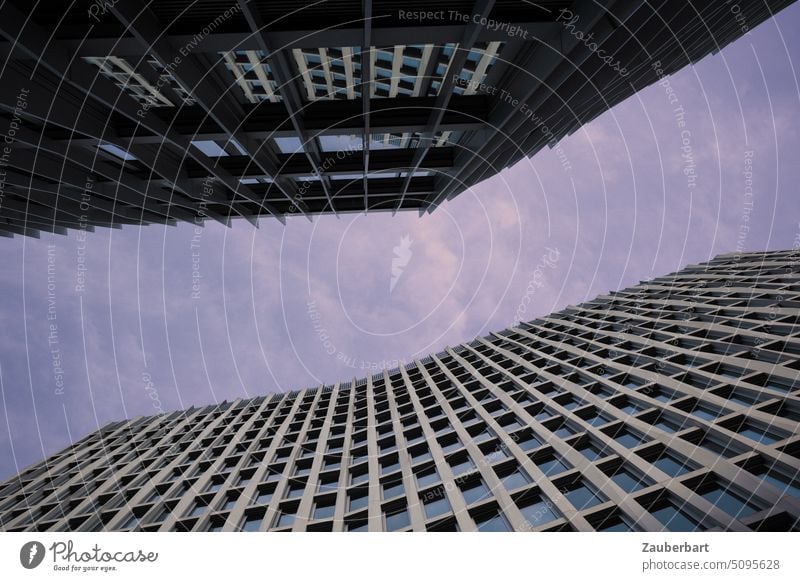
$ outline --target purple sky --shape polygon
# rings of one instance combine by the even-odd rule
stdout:
[[[800,56],[800,5],[794,4],[732,45],[667,79],[684,111],[696,176],[694,189],[683,170],[681,128],[663,86],[648,87],[561,142],[562,156],[548,149],[486,181],[421,219],[416,212],[289,219],[287,225],[264,218],[258,230],[241,220],[226,228],[212,221],[196,237],[193,225],[98,230],[81,242],[77,235],[0,239],[0,373],[0,480],[111,421],[277,391],[290,390],[359,377],[514,324],[525,298],[525,320],[726,252],[790,248],[800,236],[799,92],[794,63]],[[80,246],[86,247],[86,290],[75,291]],[[63,370],[63,389],[58,393],[51,349],[57,347]],[[753,197],[745,196],[747,162],[752,164]],[[192,298],[193,270],[201,275],[198,298]],[[48,259],[55,263],[55,277],[48,296]],[[57,343],[48,343],[51,323],[56,324]],[[390,291],[394,258],[396,283]]]

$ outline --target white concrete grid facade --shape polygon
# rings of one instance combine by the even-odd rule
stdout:
[[[724,256],[418,360],[404,367],[349,382],[111,424],[0,486],[0,529],[9,531],[127,530],[162,531],[359,531],[412,530],[416,531],[799,530],[800,502],[800,276],[796,251]]]

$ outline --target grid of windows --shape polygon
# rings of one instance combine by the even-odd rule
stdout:
[[[433,211],[456,195],[562,139],[639,90],[723,48],[743,34],[742,27],[732,26],[726,0],[709,0],[681,10],[662,2],[629,1],[609,9],[611,21],[596,16],[593,5],[564,0],[475,3],[471,0],[448,0],[449,13],[474,14],[465,19],[442,16],[425,22],[398,16],[430,12],[430,1],[406,0],[401,3],[328,2],[322,10],[314,2],[244,2],[214,19],[207,2],[184,3],[178,12],[173,2],[151,2],[136,14],[120,9],[109,12],[106,24],[99,27],[71,0],[48,0],[49,11],[34,10],[27,2],[2,4],[13,17],[0,22],[4,36],[17,39],[4,75],[16,71],[12,86],[29,78],[42,86],[42,104],[52,103],[61,115],[29,107],[25,123],[48,138],[47,150],[56,163],[36,164],[35,177],[59,185],[59,205],[20,183],[9,182],[0,211],[0,238],[109,225],[215,221],[226,224],[235,217],[257,218],[361,212]],[[570,9],[587,27],[583,34],[613,48],[620,67],[603,66],[596,58],[567,59],[570,50],[586,50],[559,32],[562,9]],[[125,201],[109,204],[106,196],[95,196],[87,215],[74,209],[83,194],[83,181],[64,178],[84,169],[97,148],[106,153],[92,168],[101,191],[126,191]],[[737,15],[752,28],[776,14],[793,0],[767,0],[737,4]],[[791,383],[761,376],[757,385],[791,392]],[[585,400],[564,398],[558,411],[578,409]],[[577,385],[591,384],[591,376],[577,371],[568,378]],[[640,377],[619,376],[623,387],[644,386]],[[726,394],[736,403],[754,396],[747,389]],[[20,37],[14,23],[25,22],[31,33]],[[688,374],[687,385],[701,385],[704,378]],[[101,119],[111,119],[114,131],[103,131]],[[719,356],[736,347],[734,343],[720,346]],[[215,184],[213,193],[205,192],[206,179]],[[76,54],[74,61],[57,57]],[[621,409],[635,409],[633,400]]]
[[[360,380],[111,424],[0,485],[0,527],[4,530],[336,530],[480,530],[797,530],[800,513],[800,280],[791,251],[759,254],[727,255],[419,360]]]

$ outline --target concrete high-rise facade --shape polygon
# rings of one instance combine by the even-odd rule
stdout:
[[[727,45],[787,5],[792,0],[543,1],[455,0],[437,5],[424,0],[309,3],[235,0],[150,2],[93,2],[8,0],[0,5],[0,52],[3,62],[0,90],[0,125],[7,145],[0,156],[0,237],[134,224],[247,220],[348,212],[407,211],[429,212],[476,183],[558,141],[635,92]]]
[[[727,255],[446,350],[402,367],[358,380],[110,424],[0,485],[0,526],[1,530],[288,531],[419,531],[798,530],[800,526],[800,251]]]

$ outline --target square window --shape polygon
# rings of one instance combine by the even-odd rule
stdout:
[[[531,434],[519,440],[518,444],[521,449],[526,451],[542,446],[543,444],[537,437]]]
[[[714,487],[699,494],[704,498],[710,502],[716,507],[721,509],[731,516],[740,519],[748,516],[758,510],[757,506],[726,487],[716,484]]]
[[[341,459],[339,458],[335,458],[337,459],[332,459],[326,460],[324,465],[324,469],[327,470],[337,469],[341,467]]]
[[[475,517],[475,521],[479,532],[508,532],[512,530],[510,525],[503,513],[499,511],[485,514]]]
[[[538,496],[532,499],[523,502],[518,506],[528,525],[532,529],[561,517],[552,502]]]
[[[473,462],[469,458],[465,458],[462,460],[451,460],[451,467],[453,474],[457,476],[470,472],[475,466]]]
[[[621,466],[611,477],[612,481],[627,493],[632,493],[649,485],[649,481],[644,477],[640,477]]]
[[[399,461],[395,460],[381,465],[381,474],[387,474],[394,471],[399,469],[400,467]]]
[[[259,490],[255,500],[256,504],[264,504],[269,503],[273,496],[273,491]]]
[[[250,532],[254,532],[259,530],[263,517],[260,515],[245,515],[245,516],[240,527],[240,531]]]
[[[641,444],[645,441],[645,438],[626,429],[624,429],[616,434],[614,438],[616,441],[627,448],[632,448],[637,446]]]
[[[450,511],[451,507],[449,502],[441,490],[439,495],[431,500],[425,502],[423,506],[427,518],[432,518]]]
[[[295,517],[295,513],[287,510],[284,510],[279,513],[276,523],[276,526],[281,527],[290,525],[294,523]]]
[[[593,441],[588,441],[579,447],[578,451],[591,462],[606,455],[604,450],[600,449]]]
[[[680,509],[670,502],[665,505],[650,510],[651,514],[660,522],[664,525],[664,530],[674,532],[690,532],[698,530],[703,530],[700,526],[698,521],[688,514],[687,512]]]
[[[346,527],[347,532],[366,532],[368,529],[368,525],[366,520],[361,520],[359,521],[347,522]]]
[[[427,460],[432,458],[430,451],[426,448],[419,449],[411,452],[412,463],[416,463]]]
[[[738,433],[758,443],[767,445],[775,443],[783,439],[783,437],[767,429],[755,425],[748,422],[746,422],[739,428]]]
[[[361,492],[355,493],[351,492],[349,496],[349,503],[348,510],[351,511],[358,510],[367,506],[368,502],[368,495],[366,492],[362,493]]]
[[[768,471],[766,467],[762,465],[752,471],[754,474],[760,477],[778,490],[782,494],[787,494],[796,497],[800,497],[800,482],[793,481],[782,474],[775,471]]]
[[[597,531],[604,532],[631,532],[635,530],[622,518],[618,514],[604,520],[596,529]]]
[[[302,496],[305,489],[305,483],[295,483],[290,485],[285,494],[285,498],[294,498]]]
[[[461,441],[457,437],[456,439],[446,444],[441,444],[443,452],[447,453],[458,449],[462,447]]]
[[[397,481],[395,482],[390,482],[384,483],[382,487],[383,493],[383,498],[388,499],[393,498],[404,493],[404,487],[401,481]]]
[[[584,484],[580,484],[563,494],[571,504],[578,510],[582,510],[599,504],[605,500],[603,496],[599,493],[594,491]]]
[[[566,471],[569,467],[566,461],[560,459],[553,455],[552,455],[543,459],[539,459],[535,460],[535,463],[545,475],[552,476]]]
[[[525,474],[523,474],[519,469],[506,476],[502,478],[502,482],[504,486],[507,490],[512,490],[526,485],[530,483],[530,481]]]
[[[690,471],[694,469],[687,461],[683,461],[675,457],[668,453],[666,453],[653,462],[653,465],[663,472],[674,478]]]
[[[206,511],[207,505],[202,500],[197,500],[193,505],[187,515],[188,516],[197,516],[201,514]]]
[[[335,505],[331,503],[332,504],[316,504],[314,509],[313,518],[316,519],[324,519],[333,517],[335,510]]]
[[[389,531],[397,531],[410,525],[410,521],[408,511],[404,508],[397,510],[385,513],[386,529]]]
[[[434,468],[430,468],[421,472],[416,475],[418,487],[423,488],[440,480],[438,473]]]
[[[461,488],[461,491],[467,505],[476,503],[486,499],[490,496],[490,491],[480,478],[478,481],[470,484],[468,484]]]

